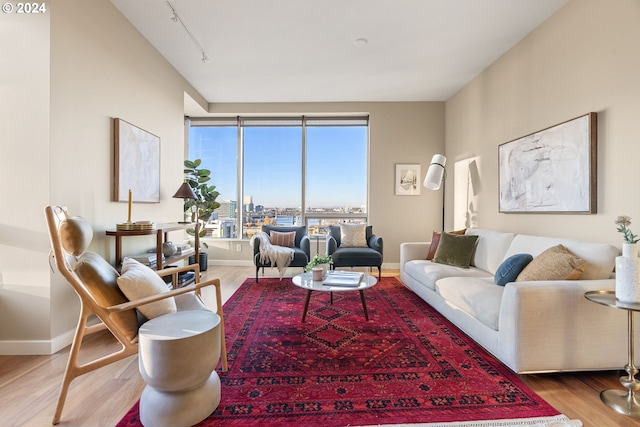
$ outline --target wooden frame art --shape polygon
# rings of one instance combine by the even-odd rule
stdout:
[[[592,214],[597,212],[597,114],[592,112],[498,146],[499,166],[499,213],[557,213]]]
[[[113,200],[119,202],[129,201],[129,190],[131,190],[132,201],[138,202],[159,203],[160,199],[160,138],[119,118],[114,118],[114,189]]]

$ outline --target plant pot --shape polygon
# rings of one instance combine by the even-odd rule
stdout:
[[[199,259],[200,271],[206,271],[208,267],[208,253],[206,252],[200,252],[199,255]]]
[[[640,303],[640,258],[638,258],[638,244],[623,243],[622,252],[622,256],[616,257],[616,280],[615,293],[617,301],[628,303]]]

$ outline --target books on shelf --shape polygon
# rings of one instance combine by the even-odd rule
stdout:
[[[131,258],[139,262],[144,265],[151,267],[155,267],[157,264],[157,256],[155,252],[151,253],[143,253],[129,256],[129,258]],[[163,261],[164,260],[164,256],[162,256]]]
[[[344,271],[332,270],[327,273],[323,281],[323,285],[327,286],[350,287],[359,287],[364,278],[364,273],[356,272]]]

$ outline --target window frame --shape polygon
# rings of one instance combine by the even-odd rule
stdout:
[[[301,156],[300,160],[302,176],[301,190],[300,223],[305,224],[309,228],[309,220],[317,220],[321,223],[325,221],[333,223],[346,222],[362,222],[367,223],[369,214],[370,184],[370,137],[369,114],[349,115],[311,116],[307,115],[267,116],[224,116],[202,117],[185,117],[187,146],[185,153],[189,153],[190,132],[192,127],[224,126],[229,127],[234,125],[237,129],[237,153],[236,158],[237,164],[236,203],[237,209],[235,238],[221,238],[208,236],[204,238],[215,240],[245,241],[249,238],[243,237],[244,233],[244,157],[245,149],[244,132],[246,127],[265,127],[269,126],[280,127],[288,126],[301,127]],[[337,127],[342,126],[364,126],[366,130],[365,152],[366,176],[364,212],[356,213],[321,213],[307,212],[306,200],[307,184],[307,161],[306,157],[307,149],[307,126]],[[325,227],[319,225],[320,230]]]

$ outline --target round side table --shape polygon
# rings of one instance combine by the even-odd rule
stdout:
[[[220,317],[215,313],[205,310],[190,310],[177,312],[157,317],[143,324],[139,330],[139,368],[142,377],[147,384],[140,399],[140,419],[143,426],[163,427],[190,426],[198,423],[210,415],[217,407],[221,398],[221,388],[220,379],[215,369],[220,358],[221,348]]]
[[[602,401],[617,412],[635,418],[640,418],[640,402],[636,394],[640,389],[640,381],[634,377],[639,371],[634,362],[634,312],[640,312],[640,304],[628,303],[624,303],[617,300],[613,291],[607,291],[606,290],[585,292],[585,297],[590,301],[618,309],[627,310],[628,320],[628,360],[627,364],[624,368],[628,375],[620,377],[620,382],[627,390],[610,389],[602,391],[600,395]]]

